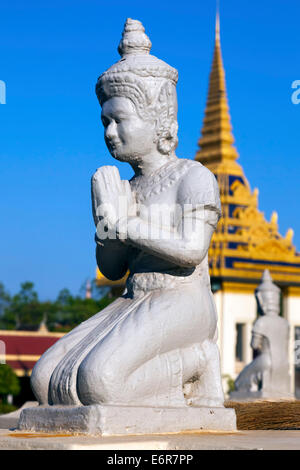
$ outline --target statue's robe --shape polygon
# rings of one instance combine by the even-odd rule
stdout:
[[[288,356],[289,330],[288,322],[283,318],[276,315],[272,316],[266,315],[262,315],[255,323],[253,327],[253,333],[263,336],[267,341],[267,353],[269,357],[270,367],[266,374],[262,385],[264,393],[274,396],[284,397],[290,393],[289,365]]]

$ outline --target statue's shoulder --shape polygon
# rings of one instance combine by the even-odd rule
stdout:
[[[284,318],[280,316],[277,316],[279,317],[275,317],[277,318],[277,322],[280,329],[282,329],[282,331],[290,329],[289,328],[289,322]]]
[[[221,206],[220,201],[218,184],[215,176],[211,171],[199,162],[186,159],[182,159],[185,170],[181,178],[178,193],[178,199],[182,202],[188,204],[203,204],[209,206],[213,206],[221,212]]]
[[[258,330],[263,327],[268,325],[268,317],[265,315],[260,315],[255,321],[253,325],[253,331],[258,332],[259,332]]]
[[[285,319],[279,316],[275,316],[273,317],[265,315],[262,315],[256,320],[254,324],[253,329],[254,332],[263,334],[268,337],[268,331],[269,333],[276,324],[278,326],[277,327],[283,331],[287,328],[289,327],[288,321]]]
[[[213,173],[209,169],[199,162],[194,160],[184,159],[180,159],[180,161],[184,167],[184,172],[182,180],[182,184],[194,184],[198,187],[201,182],[202,188],[217,185],[216,179]]]

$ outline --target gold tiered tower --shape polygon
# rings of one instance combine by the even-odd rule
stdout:
[[[263,214],[258,209],[258,189],[251,192],[249,184],[244,174],[242,167],[237,163],[238,153],[234,145],[226,89],[225,74],[221,52],[219,15],[217,12],[215,35],[215,44],[212,67],[210,77],[207,103],[201,137],[198,143],[200,147],[196,154],[195,158],[211,170],[215,175],[219,183],[222,209],[222,215],[216,232],[213,237],[209,253],[210,271],[213,285],[235,291],[253,290],[259,281],[264,269],[269,269],[274,280],[282,286],[300,292],[300,257],[292,243],[293,232],[290,228],[284,238],[278,233],[277,216],[276,211],[272,214],[270,222],[266,221]]]

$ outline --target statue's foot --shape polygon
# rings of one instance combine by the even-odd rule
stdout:
[[[202,407],[223,407],[224,403],[224,396],[221,381],[219,355],[219,351],[216,343],[206,340],[201,346],[200,350],[202,362],[199,375],[194,377],[183,385],[183,391],[186,402],[189,406]]]

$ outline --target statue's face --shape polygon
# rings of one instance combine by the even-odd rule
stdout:
[[[274,292],[270,291],[266,291],[264,292],[260,292],[256,293],[256,297],[262,310],[265,315],[279,315],[280,311],[280,296]]]
[[[101,116],[102,122],[105,130],[104,135],[106,144],[111,155],[118,160],[132,163],[141,161],[145,155],[150,154],[156,150],[156,141],[155,122],[144,121],[139,116],[133,103],[130,99],[123,97],[112,97],[103,104]]]

